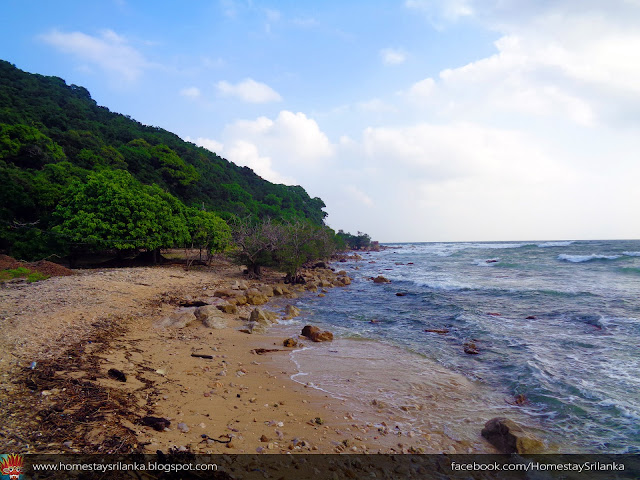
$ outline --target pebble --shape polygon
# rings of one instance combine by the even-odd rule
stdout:
[[[182,423],[178,423],[177,428],[180,432],[185,433],[189,432],[190,430],[186,423],[180,422]]]
[[[73,444],[73,442],[71,441],[64,441],[62,445],[68,448],[71,448]]]

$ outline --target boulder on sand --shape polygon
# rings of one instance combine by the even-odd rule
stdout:
[[[502,417],[497,417],[487,421],[481,432],[482,436],[486,439],[502,453],[510,454],[514,453],[523,454],[538,454],[544,452],[544,443],[533,435],[525,431],[522,427],[512,420]]]
[[[315,342],[332,341],[333,339],[333,334],[328,331],[321,331],[318,327],[307,325],[302,329],[302,335],[306,337]]]
[[[196,307],[187,307],[185,308],[181,308],[169,316],[162,319],[156,323],[157,326],[167,328],[183,328],[191,323],[196,320]]]
[[[200,307],[195,311],[195,315],[205,326],[209,328],[220,329],[226,328],[227,324],[227,320],[223,312],[213,305],[209,305]]]

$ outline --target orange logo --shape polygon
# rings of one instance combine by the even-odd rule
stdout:
[[[23,467],[24,459],[23,455],[17,454],[10,454],[4,456],[0,462],[0,470],[1,474],[9,476],[10,480],[19,480],[24,471]]]

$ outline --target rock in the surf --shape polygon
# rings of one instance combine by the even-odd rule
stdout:
[[[544,452],[544,443],[539,439],[530,433],[525,431],[522,427],[512,420],[502,417],[496,417],[487,422],[481,432],[482,436],[486,439],[502,453],[510,454],[514,453],[523,454],[535,454]]]
[[[380,275],[377,277],[373,278],[373,282],[379,284],[386,283],[390,283],[392,282],[388,279]]]

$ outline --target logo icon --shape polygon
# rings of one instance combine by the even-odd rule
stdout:
[[[23,466],[24,462],[24,458],[23,455],[17,454],[9,454],[4,456],[0,461],[0,473],[4,476],[9,476],[9,480],[19,480],[24,470]]]

